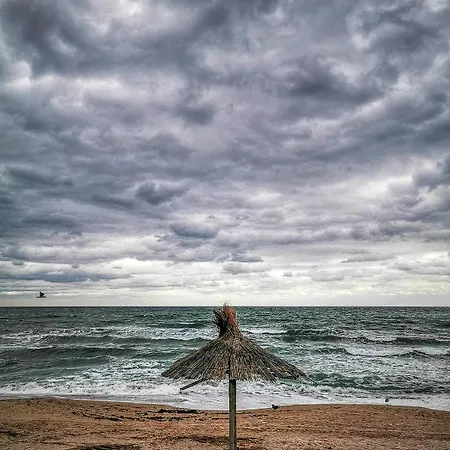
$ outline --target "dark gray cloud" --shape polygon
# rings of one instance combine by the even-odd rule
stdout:
[[[195,293],[222,294],[238,301],[264,291],[266,304],[282,298],[288,303],[334,295],[350,296],[356,303],[383,294],[442,296],[450,290],[443,280],[447,273],[450,236],[450,63],[450,5],[440,1],[397,0],[324,2],[269,0],[214,2],[177,0],[170,2],[54,2],[47,0],[5,0],[0,3],[0,295],[22,296],[39,287],[64,290],[68,303],[79,297],[98,298],[106,286],[140,302],[152,289],[178,298],[201,302]]]
[[[113,196],[97,194],[92,195],[92,200],[97,203],[106,207],[119,208],[124,208],[128,209],[134,206],[132,199],[121,198]]]
[[[62,186],[69,187],[73,185],[73,182],[68,178],[64,177],[60,177],[56,174],[39,172],[30,167],[6,167],[6,176],[10,178],[13,182],[23,186],[26,188],[31,188],[43,186]],[[37,170],[43,170],[40,166]]]
[[[113,276],[109,274],[93,272],[89,272],[81,270],[61,270],[57,271],[48,272],[42,271],[37,271],[26,273],[12,273],[2,272],[1,275],[3,280],[37,281],[45,283],[79,283],[96,281],[111,280],[121,278],[117,276]],[[13,264],[16,265],[23,265],[21,264]]]
[[[185,193],[186,189],[182,187],[178,186],[161,185],[156,183],[146,183],[138,188],[136,196],[141,199],[152,205],[156,206],[170,201]]]
[[[206,239],[210,239],[216,237],[218,232],[217,228],[213,225],[197,223],[188,223],[180,221],[170,224],[170,228],[177,236],[185,238]]]
[[[395,258],[395,255],[372,253],[367,252],[367,253],[356,254],[341,261],[341,263],[359,263],[379,261],[383,261],[390,260]]]
[[[257,264],[251,264],[236,262],[231,262],[223,265],[223,270],[225,273],[229,273],[233,275],[243,274],[256,273],[266,272],[270,269],[267,265]]]
[[[252,255],[245,253],[241,254],[239,253],[235,253],[231,255],[231,261],[247,263],[262,262],[263,262],[263,260],[261,256],[257,255]]]
[[[58,231],[62,230],[65,231],[73,231],[81,227],[80,223],[70,217],[64,216],[56,213],[49,215],[43,215],[37,214],[28,216],[23,220],[22,225],[25,228],[41,228],[53,230]]]

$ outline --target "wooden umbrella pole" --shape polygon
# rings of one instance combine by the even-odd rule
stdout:
[[[237,443],[236,420],[236,379],[230,379],[229,382],[229,450],[237,450]]]

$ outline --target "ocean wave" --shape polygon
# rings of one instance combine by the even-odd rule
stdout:
[[[164,350],[155,349],[146,351],[138,352],[129,357],[133,360],[146,360],[150,359],[153,360],[157,359],[162,361],[167,360],[173,361],[177,357],[181,356],[179,349],[173,348],[168,349]]]
[[[174,322],[154,323],[153,326],[156,327],[160,327],[168,329],[197,329],[208,328],[212,327],[210,321],[206,321],[200,320],[202,321],[194,321],[178,322]]]
[[[114,325],[123,324],[124,321],[123,318],[117,318],[119,319],[114,319],[102,320],[101,322],[103,326],[108,325]]]
[[[444,380],[432,384],[426,383],[419,379],[399,375],[387,378],[385,376],[376,374],[359,375],[353,376],[335,372],[328,373],[324,372],[309,373],[309,381],[312,385],[319,386],[323,389],[327,387],[335,389],[340,389],[345,388],[356,389],[368,392],[390,392],[406,394],[437,394],[450,393],[450,387]]]
[[[366,357],[375,358],[412,357],[435,358],[450,358],[450,351],[437,352],[433,351],[428,351],[423,349],[419,350],[408,350],[404,351],[399,349],[397,350],[391,350],[387,349],[379,350],[371,348],[369,349],[351,349],[343,347],[319,347],[311,349],[312,352],[322,354],[343,354],[351,356]]]
[[[450,339],[445,340],[436,338],[424,337],[396,337],[393,342],[394,344],[407,345],[439,345],[437,346],[444,345],[450,345]]]
[[[73,380],[59,379],[61,380],[20,383],[12,383],[4,386],[0,386],[0,395],[5,396],[53,396],[71,398],[97,398],[131,400],[136,400],[147,401],[147,399],[152,399],[157,402],[163,399],[169,399],[173,401],[179,392],[179,387],[170,383],[164,384],[160,383],[157,385],[150,383],[146,384],[133,382],[121,382],[118,380],[109,380],[90,383],[82,379],[71,379]]]
[[[63,334],[59,335],[51,334],[50,335],[44,336],[40,339],[40,342],[44,342],[55,345],[60,344],[73,344],[75,343],[79,344],[84,342],[99,343],[105,343],[110,342],[115,339],[113,335],[107,334]]]
[[[277,336],[282,334],[284,333],[280,331],[280,329],[269,328],[263,327],[249,327],[247,328],[245,327],[241,330],[245,333],[247,333],[253,335],[273,335]]]
[[[278,335],[284,342],[310,341],[325,342],[337,342],[352,341],[371,344],[392,344],[402,346],[415,346],[424,345],[437,346],[450,345],[450,339],[446,339],[415,336],[411,337],[407,336],[387,337],[360,335],[353,336],[339,332],[337,333],[331,333],[326,330],[312,330],[290,329],[285,332]]]
[[[338,341],[344,339],[343,337],[335,334],[330,334],[329,332],[320,330],[308,330],[290,329],[285,332],[280,334],[281,339],[286,342],[292,342],[304,340],[322,341],[326,341],[331,342]]]
[[[175,344],[181,346],[188,346],[196,344],[202,345],[210,341],[209,339],[198,337],[186,338],[182,339],[161,337],[154,337],[150,338],[140,337],[117,337],[114,341],[118,344],[159,344],[157,345]]]
[[[8,350],[2,352],[2,357],[21,360],[35,360],[50,359],[59,357],[64,358],[69,358],[105,356],[121,356],[131,353],[130,349],[116,346],[112,347],[84,346],[72,346],[68,347],[58,346],[60,347],[53,346],[49,347],[44,347],[24,348],[20,349]]]
[[[172,347],[179,352],[191,348],[196,348],[210,341],[208,339],[200,338],[196,338],[179,340],[174,338],[158,338],[126,337],[124,338],[115,339],[111,342],[104,342],[110,345],[100,345],[102,340],[96,339],[88,346],[85,339],[82,346],[79,340],[67,339],[63,339],[65,345],[47,345],[40,343],[19,347],[0,347],[0,355],[2,359],[18,359],[29,360],[41,358],[49,359],[57,357],[73,357],[73,358],[99,355],[106,356],[126,356],[133,357],[136,352],[146,348],[148,353],[153,352],[162,348]]]
[[[154,336],[139,336],[115,335],[108,334],[104,335],[75,335],[53,336],[49,339],[45,339],[44,342],[48,342],[54,344],[71,344],[78,345],[81,343],[109,343],[117,345],[132,345],[153,344],[164,345],[167,343],[179,343],[179,345],[194,344],[202,344],[209,341],[208,339],[197,337],[186,337],[178,339],[174,337]]]
[[[52,330],[48,332],[34,333],[32,332],[12,333],[0,336],[0,348],[28,348],[49,346],[59,346],[87,344],[116,344],[120,345],[135,344],[147,344],[158,343],[164,345],[165,342],[172,342],[179,341],[180,345],[189,344],[191,342],[201,344],[206,342],[211,338],[207,333],[196,330],[191,331],[171,328],[167,329],[159,328],[121,327],[116,329],[106,328],[76,329],[72,329]]]

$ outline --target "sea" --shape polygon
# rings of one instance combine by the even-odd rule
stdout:
[[[184,391],[179,390],[192,380],[173,380],[162,377],[161,373],[175,361],[218,336],[212,321],[214,307],[42,307],[24,308],[0,308],[0,398],[51,397],[161,404],[201,409],[227,410],[227,380],[204,382]],[[237,383],[237,409],[263,408],[278,405],[332,403],[418,406],[450,411],[450,308],[372,307],[237,307],[237,315],[242,332],[265,349],[301,368],[307,376],[294,381],[282,380],[272,383],[261,381],[241,381]]]

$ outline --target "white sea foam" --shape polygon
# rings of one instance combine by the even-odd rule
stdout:
[[[243,330],[241,331],[246,332],[253,334],[259,334],[268,335],[273,334],[275,335],[284,334],[286,331],[281,328],[257,327],[245,327],[241,329]]]
[[[173,383],[169,382],[149,383],[146,387],[140,383],[92,380],[74,380],[62,382],[49,380],[45,383],[32,382],[21,385],[8,385],[0,388],[0,398],[34,397],[38,396],[104,400],[159,404],[188,407],[209,410],[226,410],[228,400],[227,385],[226,381],[205,383],[189,390],[180,392],[181,382]],[[249,382],[237,382],[237,409],[247,409],[268,408],[273,404],[284,406],[298,404],[324,404],[347,403],[362,404],[384,404],[384,396],[374,397],[354,389],[327,389],[301,385],[290,387],[280,384],[272,384]],[[432,395],[430,396],[401,396],[391,397],[388,405],[411,406],[419,406],[450,411],[450,399],[444,395]]]

